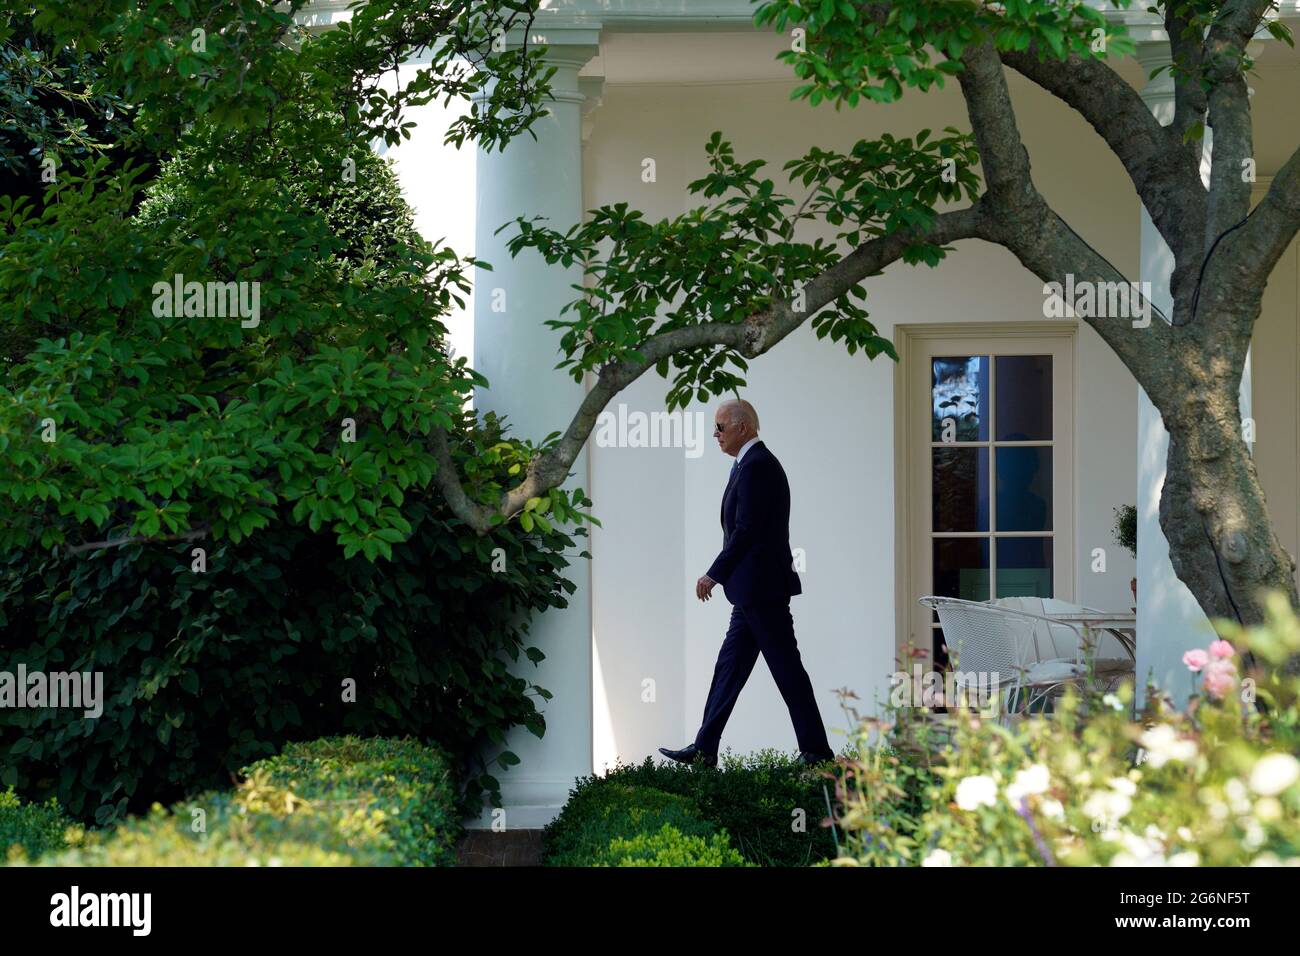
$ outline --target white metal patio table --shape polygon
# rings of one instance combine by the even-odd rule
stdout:
[[[1073,613],[1052,613],[1045,611],[1044,616],[1066,624],[1085,626],[1110,633],[1121,645],[1134,663],[1136,663],[1136,614],[1131,612],[1116,612],[1092,611]]]

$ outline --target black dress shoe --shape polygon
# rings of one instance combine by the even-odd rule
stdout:
[[[798,756],[799,760],[806,765],[811,766],[830,761],[834,761],[835,757],[834,753],[828,753],[824,755],[818,755],[801,751]]]
[[[717,767],[717,754],[699,750],[693,743],[679,750],[671,750],[661,747],[659,752],[673,760],[687,764],[700,763],[710,767]]]

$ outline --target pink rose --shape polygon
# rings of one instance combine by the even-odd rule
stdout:
[[[1184,654],[1182,660],[1185,665],[1193,672],[1199,672],[1206,666],[1209,660],[1209,656],[1205,650],[1201,649],[1193,649]]]
[[[1233,647],[1228,641],[1220,639],[1213,642],[1209,648],[1209,654],[1211,658],[1226,659],[1233,657],[1235,652]]]
[[[1216,699],[1223,699],[1234,687],[1236,680],[1236,665],[1230,660],[1220,660],[1214,661],[1207,666],[1203,682],[1203,688]]]

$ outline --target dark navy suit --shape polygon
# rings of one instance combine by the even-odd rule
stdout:
[[[796,644],[789,598],[802,592],[789,544],[790,488],[782,466],[761,440],[749,446],[733,470],[722,500],[723,548],[706,573],[708,577],[722,585],[726,597],[733,606],[730,624],[716,664],[696,747],[709,753],[717,753],[723,729],[761,652],[790,712],[800,750],[823,757],[833,756],[813,693]]]

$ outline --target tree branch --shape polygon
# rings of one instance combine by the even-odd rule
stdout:
[[[1245,161],[1254,158],[1250,106],[1242,65],[1246,48],[1272,4],[1271,0],[1239,0],[1226,6],[1207,34],[1204,50],[1205,73],[1212,86],[1209,98],[1214,160],[1211,175],[1211,203],[1206,225],[1206,237],[1222,245],[1207,261],[1198,294],[1200,307],[1229,316],[1248,341],[1262,301],[1262,291],[1274,267],[1300,228],[1300,150],[1292,156],[1276,175],[1267,194],[1252,213],[1250,209],[1251,179],[1243,175]]]
[[[1047,283],[1065,283],[1067,275],[1096,285],[1122,283],[1127,293],[1132,288],[1126,278],[1081,238],[1054,212],[1033,185],[1028,154],[1021,142],[1000,56],[990,41],[962,53],[963,70],[959,76],[980,154],[981,164],[990,180],[986,214],[992,227],[990,239],[1008,248],[1024,266]],[[1168,347],[1177,330],[1157,318],[1145,326],[1134,326],[1131,315],[1084,316],[1144,386],[1158,408],[1174,384],[1164,375],[1165,364],[1156,360]]]
[[[1092,126],[1123,165],[1158,231],[1177,255],[1185,251],[1186,237],[1200,232],[1186,229],[1187,222],[1203,223],[1205,193],[1196,156],[1180,148],[1180,133],[1161,125],[1138,93],[1104,61],[1072,54],[1064,61],[1049,55],[1042,60],[1036,44],[1023,51],[1004,51],[999,54],[1002,62],[1073,108]]]
[[[133,543],[154,542],[185,541],[195,540],[207,537],[208,531],[205,527],[178,534],[147,536],[127,536],[119,538],[93,542],[87,542],[66,548],[66,555],[71,556],[91,551],[104,550]]]
[[[438,464],[434,479],[452,511],[480,535],[491,529],[493,515],[508,517],[521,510],[528,500],[563,484],[607,403],[659,361],[681,351],[711,346],[730,347],[750,359],[765,353],[821,309],[836,300],[864,278],[874,275],[902,257],[907,247],[919,243],[943,245],[960,239],[982,237],[990,230],[980,203],[937,215],[929,228],[906,230],[866,241],[803,288],[805,308],[797,312],[788,301],[779,301],[739,323],[702,323],[653,334],[636,348],[643,359],[625,359],[606,364],[580,404],[563,436],[552,448],[530,461],[523,482],[502,495],[494,508],[473,501],[462,486],[452,455],[446,430],[434,429],[429,436],[430,448]]]
[[[975,138],[986,183],[988,204],[1005,213],[1023,212],[1045,205],[1032,182],[1028,152],[1023,145],[999,56],[990,40],[967,48],[960,59],[963,68],[958,76]]]
[[[1202,57],[1205,79],[1209,84],[1207,121],[1213,133],[1209,204],[1204,232],[1206,247],[1250,214],[1251,181],[1243,175],[1244,164],[1253,159],[1253,139],[1248,91],[1242,68],[1246,47],[1267,10],[1272,6],[1272,0],[1246,0],[1229,4],[1211,28],[1205,40]]]
[[[1203,296],[1212,308],[1217,300],[1208,298],[1216,295],[1228,309],[1228,315],[1244,312],[1250,298],[1260,299],[1268,278],[1277,262],[1300,230],[1300,149],[1298,149],[1276,174],[1264,196],[1244,224],[1223,239],[1221,248],[1210,260]]]
[[[1003,61],[1080,112],[1123,162],[1153,220],[1175,252],[1177,263],[1198,262],[1207,199],[1193,151],[1182,148],[1177,132],[1160,126],[1138,94],[1103,62],[1077,57],[1038,61],[1038,50],[1000,53],[988,42],[965,50],[959,78],[976,139],[987,190],[975,206],[938,215],[929,229],[877,237],[865,243],[804,287],[806,309],[796,314],[788,301],[780,301],[740,323],[704,323],[654,334],[637,348],[642,358],[616,361],[603,366],[558,443],[529,462],[523,481],[490,506],[473,501],[460,483],[445,430],[435,429],[428,439],[439,468],[434,479],[453,511],[481,535],[491,528],[494,517],[517,514],[528,500],[562,484],[608,402],[657,362],[680,351],[715,346],[730,348],[749,358],[763,354],[810,317],[867,276],[879,273],[915,242],[945,243],[973,236],[1002,244],[1044,282],[1063,282],[1070,273],[1079,281],[1130,285],[1124,276],[1071,230],[1036,190],[1006,84]],[[1180,331],[1160,320],[1135,328],[1132,315],[1085,316],[1140,382],[1159,408],[1173,389],[1158,355],[1169,351]],[[888,3],[865,6],[877,17],[887,13]],[[1195,109],[1196,99],[1185,93],[1185,109]]]
[[[1189,19],[1179,14],[1176,1],[1165,4],[1164,21],[1174,62],[1175,108],[1173,121],[1169,129],[1188,152],[1193,165],[1199,170],[1200,156],[1200,141],[1182,144],[1183,136],[1198,122],[1203,122],[1208,108],[1205,92],[1200,85],[1204,48],[1201,35],[1191,24]]]

